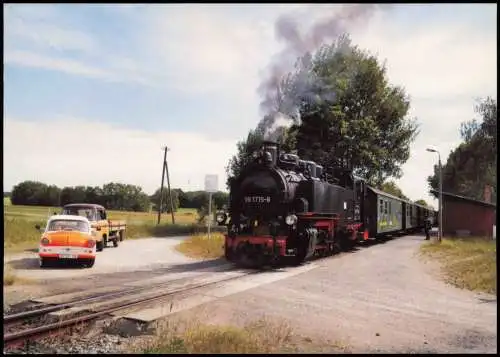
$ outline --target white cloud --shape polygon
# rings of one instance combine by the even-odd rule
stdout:
[[[33,52],[18,50],[13,50],[5,52],[4,56],[4,63],[9,64],[15,64],[21,66],[45,69],[48,70],[52,70],[101,79],[111,79],[112,77],[111,73],[99,68],[91,66],[81,62],[66,58],[49,56]]]
[[[388,73],[392,83],[404,86],[413,97],[433,98],[443,96],[481,95],[483,93],[496,93],[496,81],[491,80],[496,77],[497,70],[496,41],[496,33],[489,33],[461,23],[447,23],[439,25],[433,24],[423,27],[416,27],[411,33],[406,29],[397,28],[390,20],[390,13],[384,13],[364,31],[352,34],[354,41],[362,47],[378,54],[381,59],[387,59]]]
[[[50,49],[59,51],[64,50],[76,50],[87,54],[98,52],[96,41],[89,35],[84,32],[75,30],[66,25],[61,24],[61,18],[58,14],[57,9],[51,6],[29,6],[17,4],[6,7],[5,16],[5,31],[6,47],[32,46],[39,50]]]
[[[200,146],[200,150],[185,151],[189,161],[171,162],[181,186],[189,177],[202,183],[202,176],[212,170],[222,173],[229,157],[235,150],[234,142],[245,135],[245,130],[257,124],[259,98],[256,92],[263,70],[280,47],[274,37],[274,21],[280,13],[292,11],[307,11],[316,16],[323,16],[327,11],[324,5],[317,8],[305,6],[253,5],[248,4],[232,7],[195,5],[120,7],[117,12],[124,14],[134,27],[134,37],[129,39],[130,54],[112,54],[113,44],[103,44],[85,34],[76,36],[71,28],[61,27],[56,31],[57,22],[52,21],[50,26],[40,27],[38,40],[28,53],[19,52],[23,48],[11,48],[6,53],[6,63],[55,69],[107,80],[125,80],[161,87],[168,86],[186,95],[203,93],[219,98],[228,98],[227,126],[235,125],[234,120],[245,122],[238,137],[233,137],[225,144],[210,143],[195,134],[187,139]],[[430,200],[426,179],[432,172],[436,157],[424,150],[427,145],[439,146],[444,164],[449,153],[459,142],[459,123],[473,118],[474,98],[489,95],[496,96],[496,34],[486,32],[468,22],[461,21],[423,24],[406,23],[397,27],[390,12],[380,12],[368,23],[351,30],[353,42],[378,54],[380,59],[387,59],[388,75],[391,83],[404,86],[412,99],[412,115],[417,116],[421,124],[421,133],[412,147],[410,160],[403,166],[405,176],[398,181],[406,195],[413,199],[423,198]],[[129,147],[137,148],[128,152],[127,166],[118,165],[117,171],[103,170],[101,179],[101,171],[92,169],[92,175],[87,174],[84,167],[78,168],[80,175],[97,184],[102,184],[102,180],[116,180],[118,176],[126,182],[134,182],[153,189],[158,186],[161,138],[155,134],[140,134],[148,137],[141,145],[130,130],[114,128],[127,142],[117,151],[110,145],[92,131],[89,140],[106,153],[107,157],[119,162],[121,152]],[[43,155],[60,151],[58,143],[48,151],[20,146],[12,142],[7,146],[8,140],[14,140],[5,135],[5,166],[12,178],[7,181],[13,184],[27,176],[48,175],[47,180],[55,183],[59,174],[32,165],[49,159]],[[47,56],[39,51],[37,46],[64,48],[77,47],[83,52],[102,51],[99,65],[81,60]],[[9,125],[13,137],[26,137],[25,141],[33,142],[25,132],[39,124],[11,121]],[[175,134],[165,133],[163,137],[175,147],[171,154],[172,160],[183,151],[176,148],[190,147]],[[9,31],[19,37],[34,25],[29,23]],[[79,132],[96,124],[80,123],[71,127],[72,132]],[[200,165],[193,161],[196,154],[205,156]],[[21,167],[14,158],[23,157]],[[69,184],[71,179],[69,175],[62,184]],[[67,42],[72,35],[76,44]],[[142,159],[150,156],[155,157],[151,161]],[[53,123],[54,130],[63,131]]]
[[[17,118],[5,118],[4,123],[4,190],[10,190],[13,185],[25,180],[36,180],[60,186],[87,185],[99,186],[107,182],[120,182],[139,185],[147,192],[151,193],[160,186],[163,155],[162,147],[166,144],[172,148],[168,153],[169,174],[172,186],[188,190],[203,189],[205,174],[217,174],[219,178],[219,189],[225,190],[226,177],[224,168],[231,154],[235,152],[236,142],[231,140],[210,141],[200,133],[149,132],[125,129],[107,124],[72,118],[63,118],[41,122],[24,121]]]

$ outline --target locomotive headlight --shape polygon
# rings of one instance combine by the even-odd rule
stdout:
[[[227,217],[225,213],[219,213],[216,215],[216,219],[218,223],[221,223],[225,221]]]
[[[292,214],[287,216],[286,217],[285,221],[287,225],[291,226],[297,223],[298,219],[296,215]]]

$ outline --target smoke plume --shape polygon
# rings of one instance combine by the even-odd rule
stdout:
[[[355,4],[353,5],[333,5],[320,8],[323,12],[331,14],[312,24],[309,29],[301,31],[299,27],[299,20],[292,15],[285,15],[278,18],[275,24],[275,35],[278,40],[284,43],[284,48],[271,62],[268,69],[268,74],[263,80],[258,89],[262,99],[260,105],[263,116],[257,127],[257,132],[263,135],[266,140],[278,141],[286,128],[293,124],[300,124],[300,115],[298,111],[299,101],[311,101],[326,100],[331,101],[335,99],[335,92],[323,84],[319,78],[314,77],[310,69],[312,64],[312,55],[324,44],[337,39],[354,26],[366,24],[376,10],[385,5],[373,4]],[[291,70],[290,61],[297,60],[294,75],[290,77],[285,77]]]

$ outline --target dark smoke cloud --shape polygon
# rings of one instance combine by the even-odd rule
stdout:
[[[312,61],[312,54],[324,44],[335,40],[355,26],[363,26],[378,9],[382,9],[388,6],[380,4],[356,4],[339,6],[334,5],[322,7],[326,13],[331,14],[314,23],[308,30],[300,32],[299,21],[294,15],[284,15],[277,19],[275,26],[275,35],[278,41],[283,42],[285,46],[282,52],[277,55],[269,65],[267,77],[263,80],[258,90],[262,98],[260,108],[264,115],[257,128],[257,132],[263,134],[266,140],[278,141],[283,132],[283,126],[300,123],[300,116],[297,110],[297,99],[314,101],[319,100],[334,100],[335,96],[334,92],[325,88],[318,78],[313,78],[309,69]],[[296,66],[296,71],[292,83],[292,93],[287,93],[286,100],[279,100],[284,96],[278,92],[285,75],[291,71],[289,63],[301,57],[300,61]],[[318,99],[318,88],[322,88],[322,94]]]

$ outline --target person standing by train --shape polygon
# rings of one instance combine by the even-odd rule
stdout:
[[[426,237],[425,240],[429,240],[430,238],[430,231],[432,227],[432,221],[430,217],[426,217],[424,225],[424,229]]]

